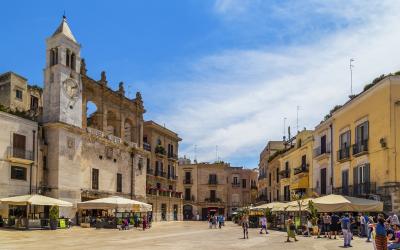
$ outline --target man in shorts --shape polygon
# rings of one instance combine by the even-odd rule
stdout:
[[[324,225],[323,224],[323,229],[325,233],[324,237],[326,238],[328,236],[330,240],[331,236],[330,232],[331,216],[330,217],[328,213],[325,213],[323,217],[323,221]]]
[[[331,226],[330,224],[331,238],[334,234],[334,239],[336,239],[339,229],[340,225],[340,220],[339,216],[334,213],[333,213],[331,217]]]

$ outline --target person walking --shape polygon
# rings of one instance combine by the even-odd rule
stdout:
[[[323,224],[323,219],[322,214],[320,214],[317,220],[318,229],[318,233],[317,238],[321,238],[321,236],[320,236],[322,232],[324,223]]]
[[[340,225],[339,224],[340,219],[339,216],[334,213],[333,213],[331,217],[331,222],[330,227],[331,235],[330,239],[334,234],[334,239],[338,238],[337,237],[337,236],[339,229]]]
[[[372,216],[369,216],[367,224],[367,238],[366,242],[371,242],[371,238],[374,224],[374,221]]]
[[[386,222],[387,221],[391,226],[398,225],[400,224],[398,217],[395,213],[391,213],[391,215],[387,218]]]
[[[331,237],[330,232],[331,216],[330,217],[328,213],[325,213],[323,217],[324,229],[325,234],[324,237],[326,238],[328,236],[330,240]]]
[[[146,215],[143,215],[142,221],[143,231],[145,231],[147,227],[147,220]]]
[[[242,223],[243,233],[243,237],[245,240],[247,236],[247,240],[249,238],[248,235],[249,222],[247,214],[246,216],[245,214],[242,218],[241,225]]]
[[[223,224],[222,219],[222,215],[219,215],[218,218],[218,226],[220,230],[222,227],[222,222]]]
[[[264,229],[265,229],[265,233],[268,234],[267,227],[267,219],[264,215],[263,218],[262,216],[260,220],[261,224],[261,227],[260,234],[262,234]]]
[[[351,240],[352,238],[351,229],[349,215],[347,214],[345,214],[344,218],[342,218],[341,222],[341,226],[344,238],[344,248],[351,247]]]
[[[375,238],[375,242],[376,250],[387,250],[387,234],[385,226],[385,220],[382,214],[378,216],[378,221],[375,227],[375,234],[376,232]]]
[[[209,225],[209,229],[213,228],[212,227],[213,221],[213,216],[209,215],[208,220]]]
[[[295,234],[296,228],[295,224],[293,220],[293,216],[291,214],[287,222],[287,242],[291,242],[290,239],[290,238],[294,238],[295,241],[298,241],[296,237],[296,232]]]
[[[395,235],[395,239],[394,241],[390,241],[387,247],[388,250],[392,250],[400,248],[400,225],[394,225]]]
[[[311,233],[313,229],[313,225],[312,224],[311,219],[308,215],[307,220],[307,226],[306,224],[307,230],[307,236],[310,237],[311,237]]]
[[[359,214],[360,220],[360,237],[363,237],[367,235],[366,232],[366,224],[367,222],[365,218],[362,213]]]

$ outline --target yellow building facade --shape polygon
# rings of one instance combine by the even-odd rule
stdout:
[[[279,181],[277,181],[279,169],[279,161],[276,159],[279,154],[285,147],[283,141],[269,141],[263,150],[260,155],[259,163],[258,192],[257,203],[261,203],[260,204],[272,201],[279,198]],[[275,159],[274,164],[270,164],[272,159]]]
[[[400,144],[400,76],[388,76],[383,79],[353,98],[341,107],[332,113],[333,144],[334,170],[333,174],[334,184],[334,193],[383,200],[385,211],[399,211],[400,196],[398,190],[400,186],[400,166],[397,148]]]
[[[313,192],[311,187],[313,182],[312,178],[313,160],[312,162],[313,150],[313,131],[309,130],[303,130],[297,134],[293,145],[287,145],[292,148],[285,153],[284,153],[280,159],[280,189],[282,194],[281,201],[290,201],[293,194],[301,195],[303,197],[311,197]]]

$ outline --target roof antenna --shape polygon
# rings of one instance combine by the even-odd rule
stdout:
[[[353,69],[354,65],[351,63],[355,61],[355,59],[354,58],[350,58],[349,69],[350,67],[350,98],[354,97],[353,96]]]
[[[66,19],[66,13],[64,9],[63,15],[63,19]]]

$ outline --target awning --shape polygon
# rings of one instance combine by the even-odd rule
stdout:
[[[116,209],[120,208],[124,209],[128,209],[135,212],[145,212],[152,211],[152,205],[146,203],[133,200],[117,196],[114,196],[110,197],[98,199],[82,202],[77,203],[78,209]]]
[[[32,194],[34,195],[27,195],[17,196],[5,198],[0,199],[1,204],[18,205],[35,205],[50,206],[71,207],[72,203],[65,201],[49,197],[36,194]]]
[[[290,187],[292,190],[299,189],[307,189],[309,186],[309,179],[308,175],[304,175],[306,176],[301,177],[296,180],[295,180],[291,183]]]
[[[288,203],[276,202],[271,202],[273,203],[268,203],[264,204],[251,208],[252,210],[265,209],[270,208],[268,209],[273,209],[275,207],[283,207]]]
[[[383,211],[383,202],[372,200],[360,198],[332,194],[330,195],[324,196],[313,200],[314,205],[318,212],[379,212]]]

